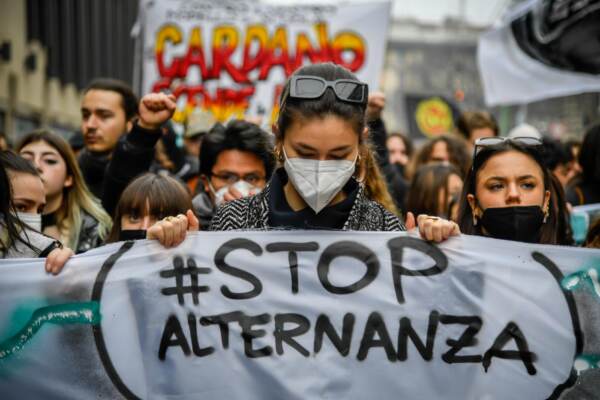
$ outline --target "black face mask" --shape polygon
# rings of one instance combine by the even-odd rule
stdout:
[[[57,212],[53,212],[53,213],[42,215],[42,230],[50,226],[54,226],[57,224],[56,213]]]
[[[404,169],[405,169],[404,165],[398,163],[394,163],[392,164],[395,169],[399,175],[404,176]]]
[[[514,206],[512,207],[488,208],[484,210],[483,214],[480,220],[482,226],[489,234],[492,238],[532,243],[539,243],[541,226],[544,222],[544,214],[540,206]]]
[[[119,233],[119,241],[140,240],[145,239],[146,237],[146,230],[121,230]]]

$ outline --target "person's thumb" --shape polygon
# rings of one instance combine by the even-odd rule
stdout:
[[[405,220],[405,226],[407,231],[409,231],[415,228],[416,228],[416,223],[414,215],[412,212],[407,212]]]
[[[186,215],[188,219],[188,231],[198,231],[200,227],[199,221],[197,217],[195,215],[192,210],[187,210]]]

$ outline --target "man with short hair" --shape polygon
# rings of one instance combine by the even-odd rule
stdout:
[[[476,110],[474,111],[464,111],[459,117],[456,122],[456,130],[457,134],[465,139],[469,147],[467,151],[472,152],[475,141],[480,138],[499,136],[499,127],[494,117],[490,112]]]
[[[273,141],[271,135],[252,123],[241,120],[233,120],[225,126],[217,124],[204,136],[200,153],[200,177],[204,190],[193,199],[194,209],[200,220],[200,229],[207,230],[217,207],[225,202],[233,200],[258,193],[265,187],[275,167],[275,159],[273,153]]]
[[[81,126],[85,147],[80,154],[78,160],[85,180],[92,193],[102,200],[102,204],[108,213],[112,214],[122,192],[127,184],[138,175],[147,171],[154,157],[154,148],[161,135],[161,127],[172,115],[175,109],[175,98],[162,93],[155,93],[144,96],[138,105],[137,98],[126,83],[113,79],[102,78],[94,80],[85,90],[81,108],[82,120]]]

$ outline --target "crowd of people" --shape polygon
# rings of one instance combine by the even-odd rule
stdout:
[[[532,126],[518,126],[502,137],[493,115],[485,111],[465,111],[456,122],[456,130],[431,139],[416,147],[404,133],[388,133],[382,118],[386,97],[381,93],[369,93],[368,86],[343,67],[328,63],[300,67],[287,81],[281,95],[279,115],[270,133],[252,121],[236,120],[217,124],[206,112],[196,111],[189,116],[181,143],[170,120],[176,107],[174,96],[163,93],[146,94],[139,102],[127,83],[109,79],[96,79],[83,91],[81,133],[68,141],[46,129],[27,134],[12,148],[0,137],[0,257],[46,257],[46,270],[57,274],[71,256],[113,241],[153,239],[168,247],[177,246],[191,230],[319,229],[328,230],[395,231],[417,229],[425,240],[440,242],[454,235],[465,234],[541,244],[575,245],[571,215],[573,206],[600,202],[600,124],[587,129],[582,142],[562,142],[542,135]],[[600,247],[600,222],[592,221],[583,246]]]

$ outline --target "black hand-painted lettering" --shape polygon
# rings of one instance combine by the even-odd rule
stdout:
[[[447,258],[442,251],[435,246],[425,241],[410,237],[398,237],[390,240],[387,244],[388,248],[390,249],[393,281],[397,300],[402,305],[405,301],[402,286],[402,275],[407,276],[430,276],[442,273],[447,267],[448,263]],[[416,270],[405,268],[403,261],[403,254],[405,248],[413,249],[422,253],[432,258],[435,264],[429,268],[420,270]]]
[[[529,375],[536,375],[536,369],[533,362],[536,361],[537,357],[534,352],[529,351],[527,340],[520,329],[517,324],[510,321],[498,336],[490,349],[485,352],[482,363],[486,374],[491,364],[492,358],[494,357],[513,360],[521,360],[523,363]],[[509,340],[514,340],[518,350],[502,350]]]
[[[425,345],[412,326],[410,319],[406,317],[401,318],[398,336],[398,361],[405,361],[408,356],[407,351],[409,337],[424,360],[431,361],[433,356],[434,344],[439,318],[439,314],[436,310],[430,313]]]
[[[206,286],[198,285],[198,274],[207,274],[211,272],[211,268],[197,267],[194,259],[190,257],[187,261],[187,267],[184,267],[183,257],[177,256],[173,260],[173,269],[160,271],[160,278],[175,278],[175,286],[173,287],[162,288],[161,293],[166,296],[177,295],[179,305],[185,305],[184,296],[186,294],[191,294],[194,305],[199,305],[198,294],[201,293],[208,292],[210,287]],[[184,286],[184,275],[190,275],[190,286]]]
[[[262,255],[262,249],[258,244],[250,240],[238,238],[230,240],[223,244],[216,252],[214,258],[214,262],[218,269],[225,273],[241,279],[251,284],[253,288],[246,292],[237,293],[232,291],[225,285],[221,286],[221,291],[224,296],[230,299],[239,300],[249,299],[258,296],[262,291],[262,284],[256,276],[247,271],[231,266],[225,262],[225,257],[231,252],[235,250],[244,249],[250,251],[256,256]]]
[[[244,341],[244,347],[245,355],[249,358],[256,358],[268,356],[272,355],[272,346],[267,346],[257,349],[253,349],[253,339],[262,337],[266,335],[266,331],[263,329],[252,329],[252,325],[266,324],[270,322],[271,318],[270,314],[265,313],[260,315],[250,316],[244,315],[239,322],[242,331],[241,335]]]
[[[348,294],[356,292],[367,286],[377,277],[380,267],[379,261],[375,253],[365,246],[359,243],[351,241],[341,241],[332,244],[325,249],[321,255],[317,265],[318,276],[321,283],[326,290],[334,294]],[[355,258],[364,263],[367,268],[362,278],[351,285],[340,287],[333,285],[329,279],[330,265],[334,259],[342,256]]]
[[[349,354],[351,346],[351,342],[355,320],[355,316],[350,313],[346,313],[343,319],[342,333],[340,337],[337,333],[328,316],[324,314],[318,316],[315,326],[314,349],[315,354],[319,353],[322,347],[324,334],[328,336],[330,340],[340,354],[345,357]]]
[[[456,355],[459,351],[466,347],[471,347],[476,345],[479,341],[475,337],[480,330],[482,325],[482,321],[480,317],[476,316],[462,316],[440,315],[439,319],[442,324],[460,324],[467,325],[467,327],[458,340],[452,339],[447,339],[446,344],[451,347],[447,352],[442,355],[442,360],[449,364],[456,363],[479,363],[482,359],[481,355]]]
[[[199,342],[197,324],[197,319],[193,313],[188,313],[188,326],[190,331],[190,335],[192,347],[192,351],[196,356],[201,357],[207,356],[211,354],[216,350],[211,346],[203,348],[200,347]]]
[[[268,252],[288,252],[288,259],[291,277],[291,289],[293,294],[298,293],[298,258],[297,253],[303,251],[316,251],[320,248],[317,242],[294,243],[290,242],[278,242],[269,244],[265,247]]]
[[[276,347],[276,351],[278,355],[283,355],[284,352],[283,347],[283,342],[284,342],[307,358],[310,354],[308,350],[295,340],[292,338],[294,337],[302,335],[310,329],[310,321],[305,317],[299,314],[291,313],[286,313],[284,314],[276,314],[274,318],[275,324],[274,336]],[[285,330],[285,323],[292,323],[297,325],[292,329]]]
[[[364,333],[359,348],[357,359],[361,361],[366,358],[370,349],[374,347],[383,347],[389,361],[394,362],[398,359],[386,326],[381,314],[374,312],[370,314],[365,326]],[[377,333],[379,339],[374,338]]]
[[[158,356],[161,361],[165,361],[166,353],[169,347],[180,347],[183,352],[188,357],[191,353],[190,347],[184,334],[179,321],[175,315],[170,315],[166,323],[160,343],[159,348]]]
[[[243,313],[239,311],[235,311],[233,312],[210,316],[205,316],[200,318],[200,323],[202,326],[217,325],[219,326],[220,330],[223,349],[229,349],[229,323],[234,322],[239,322],[243,316]]]

